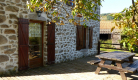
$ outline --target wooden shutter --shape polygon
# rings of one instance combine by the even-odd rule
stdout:
[[[76,49],[79,50],[83,48],[83,40],[84,34],[83,36],[84,32],[84,27],[79,25],[77,25],[77,37],[76,44],[77,42],[76,47]]]
[[[84,30],[83,37],[83,49],[87,48],[86,47],[86,28],[82,28],[84,29],[83,32]],[[84,26],[83,25],[83,27],[84,27]]]
[[[52,23],[47,25],[48,35],[47,44],[47,48],[48,56],[47,54],[48,58],[48,64],[56,63],[55,62],[55,23],[50,22]]]
[[[29,33],[29,23],[28,19],[24,19],[20,18],[18,20],[18,41],[19,47],[18,45],[19,49],[18,47],[19,51],[18,55],[19,53],[19,70],[23,70],[28,68],[28,51],[29,45],[28,47]]]
[[[93,28],[91,26],[89,29],[89,49],[93,48],[92,47],[93,39]]]

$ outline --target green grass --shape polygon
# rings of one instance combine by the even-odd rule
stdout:
[[[111,52],[116,51],[129,52],[131,51],[118,50],[114,49],[110,49],[100,48],[100,51]],[[135,56],[138,56],[138,54],[137,52]]]
[[[128,51],[118,50],[114,49],[110,49],[100,48],[100,51],[104,51],[108,52],[119,51],[126,52],[130,52]]]

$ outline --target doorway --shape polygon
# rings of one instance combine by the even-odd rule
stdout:
[[[29,66],[30,68],[34,68],[38,67],[43,66],[43,22],[31,21],[29,23]]]
[[[43,22],[41,21],[42,22],[38,21],[34,21],[30,20],[30,21],[27,19],[19,18],[18,21],[18,47],[19,45],[18,50],[19,50],[18,53],[19,51],[18,57],[19,55],[18,61],[19,59],[19,69],[17,70],[24,70],[29,68],[33,68],[43,66]]]

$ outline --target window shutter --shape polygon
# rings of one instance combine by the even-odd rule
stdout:
[[[18,42],[19,48],[18,46],[19,50],[19,70],[23,70],[28,69],[28,50],[29,46],[28,45],[29,41],[28,43],[29,37],[29,21],[30,20],[26,19],[19,18],[18,21],[18,35],[19,39],[18,37]]]
[[[83,37],[84,31],[84,27],[82,26],[77,25],[77,37],[76,44],[77,42],[76,47],[76,49],[79,50],[83,48],[83,39],[84,35]]]
[[[48,64],[56,63],[55,62],[55,23],[49,22],[52,23],[47,25],[48,36],[46,37],[48,37],[47,42],[47,52],[48,60]]]
[[[89,49],[93,48],[92,47],[93,39],[93,28],[91,26],[89,29]]]
[[[83,28],[83,32],[84,30],[83,35],[83,49],[87,48],[86,47],[86,29],[84,25]]]

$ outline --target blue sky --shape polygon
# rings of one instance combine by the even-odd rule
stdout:
[[[102,14],[103,13],[116,13],[121,12],[124,8],[128,8],[131,4],[132,6],[132,0],[104,0],[102,3],[102,5],[100,9],[101,9],[100,13]]]

